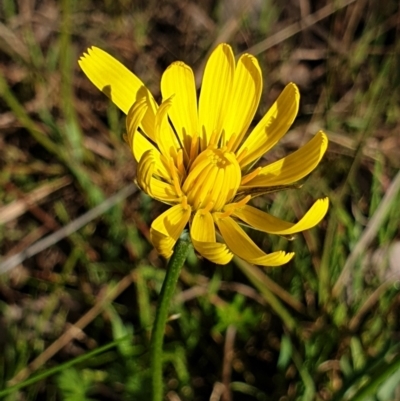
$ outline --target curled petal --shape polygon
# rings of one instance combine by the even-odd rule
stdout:
[[[267,187],[291,184],[303,178],[316,168],[323,156],[327,148],[328,142],[327,136],[321,131],[320,131],[306,144],[298,150],[286,157],[268,165],[262,168],[256,177],[252,179],[245,184],[240,189],[259,187]]]
[[[191,224],[190,234],[193,245],[197,252],[207,259],[214,263],[224,265],[231,261],[234,255],[225,244],[217,243],[214,222],[211,214],[212,213],[200,210],[195,215]]]
[[[137,183],[140,188],[149,195],[152,196],[151,187],[151,180],[153,176],[155,168],[155,163],[154,152],[151,150],[149,150],[144,153],[139,162],[137,168]]]
[[[286,133],[292,124],[298,112],[300,97],[299,90],[295,84],[289,83],[284,89],[276,101],[246,139],[237,152],[238,156],[246,149],[245,156],[239,161],[242,168],[254,162],[258,159],[274,146]]]
[[[286,253],[283,251],[274,252],[270,254],[264,253],[232,218],[228,217],[218,218],[218,214],[214,213],[215,220],[218,227],[225,242],[231,251],[242,259],[254,264],[266,266],[279,266],[285,264],[291,260],[295,253]]]
[[[143,97],[131,107],[128,113],[126,121],[127,134],[128,142],[134,157],[137,162],[141,161],[145,152],[150,152],[154,161],[154,173],[168,181],[169,177],[169,172],[162,161],[160,152],[147,137],[138,130],[138,128],[147,109],[147,102]]]
[[[247,205],[244,206],[235,210],[232,215],[238,218],[253,228],[267,233],[281,235],[290,235],[310,229],[319,223],[326,214],[329,206],[329,201],[327,197],[316,201],[312,207],[308,211],[298,223],[293,224],[277,218],[254,207]]]
[[[172,105],[172,98],[164,100],[159,108],[156,115],[155,122],[155,139],[158,146],[161,152],[168,160],[171,156],[176,161],[178,151],[181,147],[172,129],[168,120],[168,113]]]
[[[151,226],[150,233],[150,238],[153,245],[163,257],[168,258],[172,255],[174,246],[189,220],[191,213],[191,208],[187,204],[185,208],[181,203],[170,208],[154,220]]]
[[[137,167],[137,177],[136,181],[138,185],[142,190],[155,199],[167,204],[175,204],[179,201],[179,197],[176,192],[175,186],[168,183],[158,178],[155,173],[156,172],[157,160],[155,152],[151,150],[144,153]]]
[[[145,114],[147,110],[147,103],[144,97],[133,104],[131,108],[129,109],[126,120],[126,125],[128,142],[131,148],[132,153],[134,157],[137,162],[140,160],[142,155],[145,151],[138,152],[137,148],[133,146],[134,144],[134,136],[138,133],[138,129]],[[147,149],[146,150],[150,149],[150,147]]]
[[[164,203],[169,204],[176,204],[179,200],[180,197],[176,194],[175,186],[165,182],[157,178],[153,177],[150,182],[150,190],[153,198]]]
[[[152,151],[155,164],[155,169],[154,173],[161,177],[167,181],[170,181],[170,174],[165,164],[160,152],[141,132],[137,132],[133,138],[133,147],[132,145],[135,160],[141,160],[145,152]]]

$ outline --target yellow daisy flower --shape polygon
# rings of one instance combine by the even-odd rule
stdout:
[[[193,70],[182,62],[173,62],[162,75],[161,84],[162,102],[159,106],[141,80],[115,59],[99,48],[92,47],[78,60],[82,69],[95,86],[107,95],[127,116],[126,125],[128,142],[137,163],[137,182],[141,189],[155,199],[172,206],[152,222],[150,235],[152,243],[161,255],[168,259],[172,254],[174,245],[188,224],[192,243],[197,252],[209,260],[218,264],[226,264],[236,255],[250,263],[267,266],[278,266],[288,262],[294,254],[280,251],[267,254],[256,245],[240,226],[244,225],[270,234],[289,236],[312,227],[321,221],[328,209],[328,198],[317,200],[301,220],[294,224],[279,219],[248,204],[251,199],[258,195],[291,186],[316,168],[327,148],[328,140],[324,132],[319,132],[304,146],[287,157],[262,167],[254,167],[255,163],[280,140],[292,124],[298,112],[299,92],[295,83],[288,84],[271,108],[251,132],[247,133],[259,103],[262,90],[262,74],[256,58],[249,54],[242,55],[236,63],[230,45],[221,44],[214,50],[206,64],[200,95],[198,102]]]

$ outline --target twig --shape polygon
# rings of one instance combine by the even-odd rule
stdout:
[[[333,297],[337,297],[340,293],[344,285],[349,279],[350,272],[359,257],[369,245],[375,237],[388,214],[393,201],[394,201],[400,189],[400,172],[398,172],[384,196],[379,206],[370,220],[361,237],[347,259],[342,271],[333,288],[332,293]]]
[[[240,3],[240,5],[233,16],[227,20],[220,30],[216,38],[210,47],[208,52],[199,66],[196,71],[195,77],[196,81],[196,86],[199,87],[206,62],[217,45],[224,42],[229,42],[234,34],[240,29],[242,16],[247,12],[251,5],[251,1],[245,1]]]
[[[297,323],[292,315],[285,307],[275,295],[272,290],[270,286],[271,283],[266,282],[265,279],[266,275],[262,273],[260,269],[242,260],[235,256],[234,260],[235,264],[239,267],[253,285],[258,289],[265,300],[270,306],[273,311],[281,318],[284,324],[290,331],[294,331],[297,327]]]
[[[110,289],[110,286],[106,287],[98,298],[96,304],[62,335],[55,341],[24,369],[11,379],[8,384],[11,386],[17,384],[22,381],[27,379],[28,377],[42,366],[61,349],[77,336],[81,333],[81,331],[101,313],[105,307],[122,293],[132,282],[132,274],[129,274],[119,281],[117,285]]]
[[[232,392],[230,388],[231,377],[232,371],[232,362],[234,354],[234,344],[237,331],[235,325],[229,325],[226,332],[224,351],[223,367],[222,374],[222,382],[224,386],[224,391],[222,397],[222,401],[232,401]]]
[[[21,198],[13,202],[4,206],[0,207],[0,224],[4,224],[8,222],[17,218],[26,212],[31,207],[38,203],[43,202],[47,196],[60,189],[70,184],[72,181],[70,177],[63,177],[56,180],[45,184],[26,194],[18,193]]]
[[[218,401],[220,400],[224,390],[224,386],[222,383],[218,382],[216,382],[213,387],[212,393],[210,397],[210,401]]]
[[[0,263],[0,274],[4,273],[17,266],[27,259],[55,244],[78,230],[105,212],[116,204],[120,202],[136,192],[138,188],[133,184],[129,184],[114,195],[110,197],[97,206],[87,212],[64,227],[48,236],[40,240],[24,250],[13,256],[12,256]]]
[[[253,277],[257,282],[257,284],[262,286],[268,289],[272,293],[278,296],[282,300],[299,313],[306,314],[306,309],[304,305],[285,290],[277,284],[265,274],[257,267],[254,266],[239,258],[235,258],[234,261],[239,268],[247,275]]]
[[[308,15],[300,20],[300,21],[292,24],[248,49],[246,52],[257,55],[278,44],[324,19],[340,9],[346,7],[357,0],[347,0],[341,3],[339,2],[332,2],[312,14]]]
[[[380,299],[382,294],[384,294],[393,284],[393,279],[391,278],[384,282],[371,294],[353,317],[348,324],[349,330],[353,332],[356,331],[367,312],[372,309],[372,308]]]

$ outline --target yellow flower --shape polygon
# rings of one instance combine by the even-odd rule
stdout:
[[[319,132],[303,147],[286,157],[263,167],[254,167],[255,163],[280,140],[292,124],[298,112],[299,92],[295,84],[288,84],[271,108],[251,132],[246,135],[259,103],[262,90],[262,76],[257,60],[249,54],[242,55],[236,63],[230,45],[221,44],[212,53],[206,65],[198,103],[193,70],[182,62],[173,62],[163,74],[161,81],[162,102],[159,106],[145,85],[130,71],[107,53],[96,47],[89,48],[79,61],[81,68],[97,88],[104,92],[127,116],[126,125],[128,142],[137,163],[137,182],[141,189],[153,198],[170,205],[169,209],[154,220],[151,226],[151,241],[160,254],[167,258],[171,256],[175,243],[189,223],[191,240],[196,251],[209,260],[218,264],[226,264],[236,255],[251,263],[267,266],[278,266],[288,262],[294,254],[281,251],[266,254],[256,245],[239,225],[244,225],[267,233],[288,236],[315,226],[327,214],[328,198],[317,200],[301,220],[294,224],[279,219],[247,204],[253,197],[290,186],[307,175],[316,168],[326,150],[328,141],[325,133]]]

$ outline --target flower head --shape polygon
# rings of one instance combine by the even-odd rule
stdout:
[[[271,108],[251,132],[247,133],[259,103],[262,90],[262,76],[257,60],[249,54],[242,55],[236,63],[230,45],[221,44],[212,53],[206,65],[199,100],[197,101],[195,82],[192,69],[182,62],[173,62],[163,74],[161,81],[162,102],[159,106],[145,85],[130,71],[107,53],[93,46],[78,60],[81,68],[93,83],[102,91],[126,114],[127,139],[137,164],[137,184],[150,196],[171,206],[168,210],[156,218],[151,225],[151,241],[160,254],[167,258],[171,256],[174,245],[186,226],[190,225],[190,235],[194,248],[204,257],[218,264],[227,264],[235,254],[251,263],[267,266],[279,266],[289,261],[294,254],[280,251],[267,254],[256,245],[240,226],[245,225],[267,233],[288,236],[315,226],[327,213],[328,199],[317,200],[301,220],[294,224],[281,220],[250,205],[249,201],[256,196],[291,186],[315,169],[326,150],[328,141],[325,133],[319,132],[303,147],[286,157],[263,167],[254,167],[258,160],[279,141],[292,124],[297,114],[299,102],[299,91],[294,83],[288,84]]]

